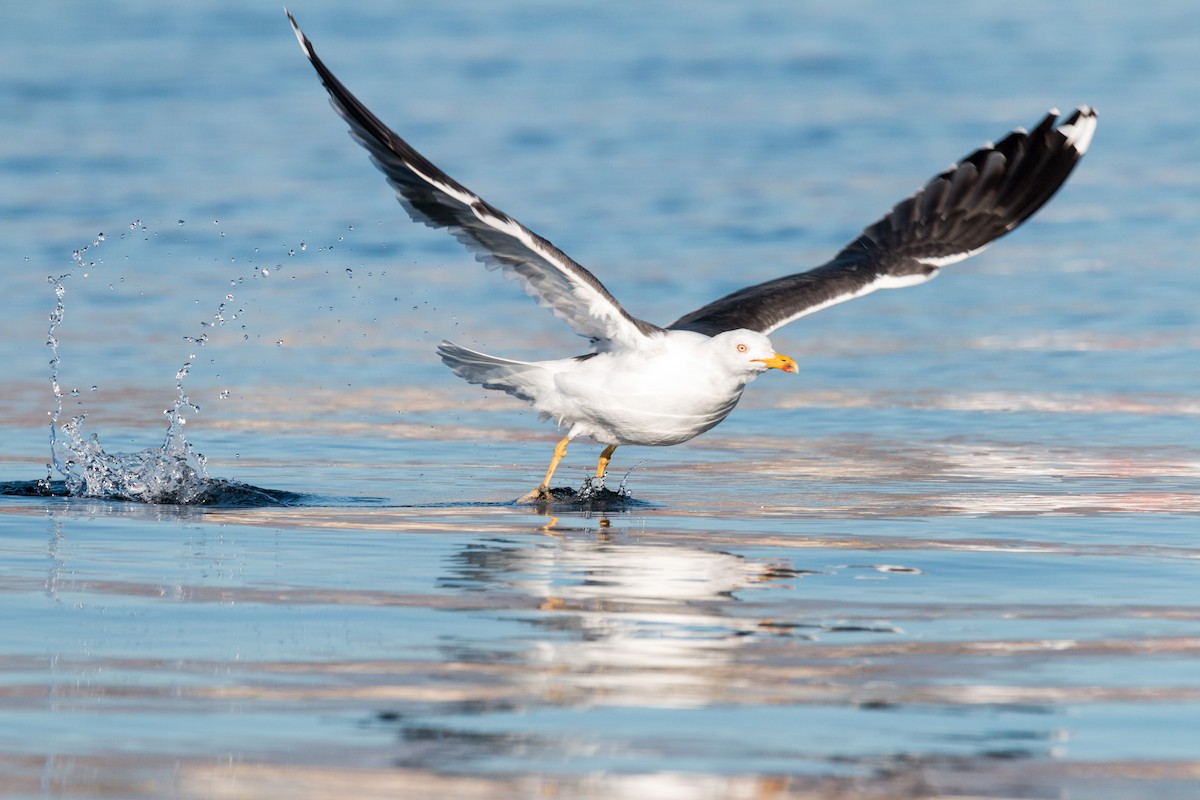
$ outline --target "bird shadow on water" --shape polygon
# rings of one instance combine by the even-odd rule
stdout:
[[[389,503],[386,498],[369,496],[333,496],[259,487],[233,480],[206,478],[193,487],[161,491],[153,495],[112,492],[100,494],[77,494],[71,491],[65,481],[32,480],[0,482],[0,497],[74,498],[126,502],[145,505],[202,507],[216,509],[287,507],[338,507],[364,505],[403,508],[467,508],[506,507],[523,508],[537,514],[572,513],[613,513],[658,507],[655,503],[634,498],[624,492],[601,489],[588,492],[558,486],[549,491],[550,499],[528,503],[512,500],[490,501],[435,501],[411,503]]]

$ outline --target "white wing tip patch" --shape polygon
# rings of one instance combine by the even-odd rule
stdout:
[[[1082,155],[1087,152],[1097,127],[1097,119],[1096,112],[1090,106],[1083,106],[1079,107],[1080,118],[1074,123],[1060,126],[1058,130],[1066,137],[1067,143],[1073,147]]]

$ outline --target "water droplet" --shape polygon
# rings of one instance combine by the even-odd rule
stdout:
[[[92,385],[89,390],[93,392],[98,391],[98,385]]]
[[[260,270],[260,274],[264,277],[268,277],[270,273],[269,269],[264,267]]]
[[[353,276],[353,271],[350,267],[345,269],[346,274],[349,278]]]
[[[305,241],[303,239],[300,244],[300,247],[301,251],[305,251],[307,249],[307,245]]]
[[[281,338],[275,342],[276,346],[283,346],[284,342]]]

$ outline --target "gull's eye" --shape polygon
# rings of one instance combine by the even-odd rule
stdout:
[[[736,347],[738,353],[744,353],[748,351],[748,346],[744,343],[738,343]]]

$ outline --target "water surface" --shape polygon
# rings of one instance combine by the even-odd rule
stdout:
[[[441,338],[516,357],[576,354],[579,341],[443,235],[411,224],[327,104],[278,7],[206,2],[179,9],[124,3],[14,7],[0,36],[1,252],[10,276],[0,324],[0,484],[15,489],[48,477],[51,393],[47,331],[60,277],[65,313],[57,332],[64,420],[79,414],[111,453],[161,448],[180,380],[189,399],[182,431],[212,476],[275,492],[287,502],[180,507],[29,493],[0,496],[0,797],[536,796],[671,797],[1191,797],[1200,778],[1200,605],[1197,601],[1200,382],[1196,309],[1200,165],[1192,147],[1200,21],[1189,2],[1124,9],[1020,2],[991,10],[899,9],[887,4],[610,4],[583,9],[539,2],[291,8],[327,62],[370,106],[449,172],[595,270],[634,314],[663,323],[739,285],[819,263],[926,178],[975,147],[1056,107],[1095,104],[1101,123],[1093,148],[1062,193],[1022,230],[921,288],[877,294],[804,319],[773,337],[802,372],[760,379],[724,425],[676,449],[621,448],[612,467],[639,502],[614,512],[513,507],[544,471],[556,434],[518,404],[459,382],[432,353]],[[597,448],[578,441],[557,476],[577,486],[593,466]]]

